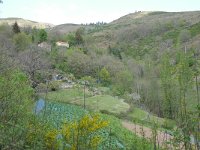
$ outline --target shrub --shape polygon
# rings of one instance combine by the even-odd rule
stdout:
[[[28,49],[28,47],[31,43],[31,38],[29,36],[22,32],[22,33],[15,34],[13,38],[15,46],[15,49],[18,51],[22,51],[26,49],[27,47]]]
[[[57,149],[62,146],[67,149],[96,149],[100,145],[103,140],[103,139],[102,135],[98,133],[99,131],[108,125],[108,122],[101,119],[99,115],[95,115],[91,116],[87,115],[83,116],[79,121],[75,121],[70,123],[64,123],[61,129],[55,130],[57,129],[54,129],[46,133],[45,139],[47,148],[50,149]]]
[[[51,81],[48,86],[48,89],[52,91],[54,91],[58,90],[60,86],[60,82],[58,81]]]

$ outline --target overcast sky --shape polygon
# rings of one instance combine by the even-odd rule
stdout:
[[[106,22],[110,22],[124,15],[138,11],[171,11],[175,12],[180,11],[189,11],[200,10],[200,0],[3,0],[3,4],[0,4],[0,18],[15,17],[27,19],[35,21],[55,24],[74,23],[80,24],[81,23],[94,23],[100,21]]]

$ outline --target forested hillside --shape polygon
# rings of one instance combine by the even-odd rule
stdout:
[[[72,149],[88,150],[99,149],[128,149],[132,150],[169,149],[200,149],[200,71],[200,12],[143,12],[139,11],[122,17],[109,23],[100,22],[80,25],[72,24],[66,24],[55,26],[35,26],[35,22],[12,18],[0,20],[0,34],[0,109],[1,113],[0,130],[0,149],[59,149],[63,150]]]

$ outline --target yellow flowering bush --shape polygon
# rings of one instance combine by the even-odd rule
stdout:
[[[105,127],[108,126],[108,122],[103,120],[101,120],[100,116],[97,114],[96,114],[92,116],[88,115],[86,115],[83,117],[78,121],[73,122],[69,123],[64,123],[61,129],[57,130],[54,130],[47,132],[46,137],[46,144],[48,149],[57,149],[62,146],[64,150],[83,149],[96,149],[103,139],[99,133],[100,130]],[[57,138],[59,134],[63,138],[59,139]],[[62,140],[62,142],[61,142],[58,140]],[[61,144],[62,143],[62,145],[58,145]]]
[[[55,129],[54,130],[48,131],[45,136],[45,141],[47,149],[54,149],[52,150],[57,149],[59,148],[59,142],[57,141],[57,137],[59,133],[59,131]]]

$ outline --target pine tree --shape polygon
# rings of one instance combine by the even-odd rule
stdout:
[[[12,27],[12,29],[15,34],[20,33],[20,29],[17,23],[18,22],[15,22]]]

